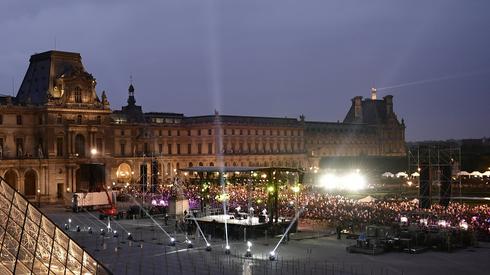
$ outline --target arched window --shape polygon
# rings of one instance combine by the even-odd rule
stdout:
[[[116,175],[118,182],[128,182],[131,180],[132,174],[132,170],[129,164],[125,163],[121,163],[118,167],[117,172],[116,170]]]
[[[36,186],[37,176],[35,171],[31,170],[30,170],[25,173],[24,186],[24,195],[28,197],[31,197],[36,195]]]
[[[18,187],[18,177],[17,173],[13,170],[8,170],[4,175],[5,181],[15,188],[17,191]]]

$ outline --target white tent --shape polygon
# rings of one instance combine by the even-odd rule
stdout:
[[[415,203],[419,203],[419,200],[416,198],[415,198],[409,202]]]
[[[413,177],[418,177],[421,175],[417,172],[415,172],[410,175]]]
[[[474,171],[469,175],[474,176],[482,177],[482,173],[481,173],[478,171]]]
[[[489,170],[487,171],[486,171],[483,173],[482,174],[483,176],[490,177],[490,170]]]
[[[471,174],[465,171],[461,171],[456,174],[459,176],[468,176]]]
[[[406,178],[407,176],[408,178],[408,174],[404,172],[398,172],[396,175],[397,178],[402,177]]]
[[[376,199],[375,198],[371,196],[366,196],[368,197],[365,197],[361,199],[358,200],[358,202],[363,203],[368,203],[376,201]]]
[[[394,174],[390,172],[386,172],[381,175],[384,177],[394,177]]]

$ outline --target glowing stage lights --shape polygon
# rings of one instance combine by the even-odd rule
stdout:
[[[247,249],[245,255],[245,257],[250,258],[248,257],[252,257],[251,249],[252,245],[252,244],[249,240],[247,243]]]
[[[171,237],[170,240],[170,246],[175,246],[176,242],[175,238]]]
[[[359,169],[355,170],[357,171],[347,174],[343,175],[339,175],[332,173],[327,173],[322,176],[319,181],[319,186],[320,186],[327,190],[341,190],[356,191],[364,189],[366,186],[366,181],[363,175],[360,174]]]
[[[441,227],[445,227],[449,226],[449,223],[444,220],[439,220],[437,223],[437,225]]]
[[[466,230],[468,230],[468,223],[463,219],[460,223],[460,225],[459,223],[461,229]]]

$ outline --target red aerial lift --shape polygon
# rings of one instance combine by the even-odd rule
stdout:
[[[101,218],[106,217],[113,217],[117,216],[118,212],[115,204],[113,200],[109,194],[106,188],[103,188],[104,192],[105,192],[107,197],[108,203],[106,206],[101,207],[98,209],[100,213]]]

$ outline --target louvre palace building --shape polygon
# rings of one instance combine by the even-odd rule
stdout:
[[[135,183],[156,174],[159,182],[166,182],[179,173],[179,169],[195,166],[239,166],[256,167],[273,166],[302,168],[308,171],[318,166],[322,158],[330,156],[402,156],[406,155],[405,142],[405,124],[399,121],[393,109],[393,97],[388,95],[380,99],[376,99],[376,90],[372,89],[369,98],[355,96],[343,122],[327,122],[307,121],[304,116],[293,118],[224,115],[217,112],[210,115],[188,117],[181,113],[145,112],[137,103],[138,92],[133,85],[129,85],[127,105],[118,110],[112,110],[106,92],[96,92],[96,79],[84,69],[80,54],[70,52],[50,51],[32,55],[24,79],[16,96],[0,96],[0,174],[9,183],[28,198],[35,198],[38,193],[44,201],[54,202],[72,192],[84,192],[90,189],[88,177],[102,175],[102,182],[107,185]],[[87,168],[97,164],[99,169],[95,172]]]

